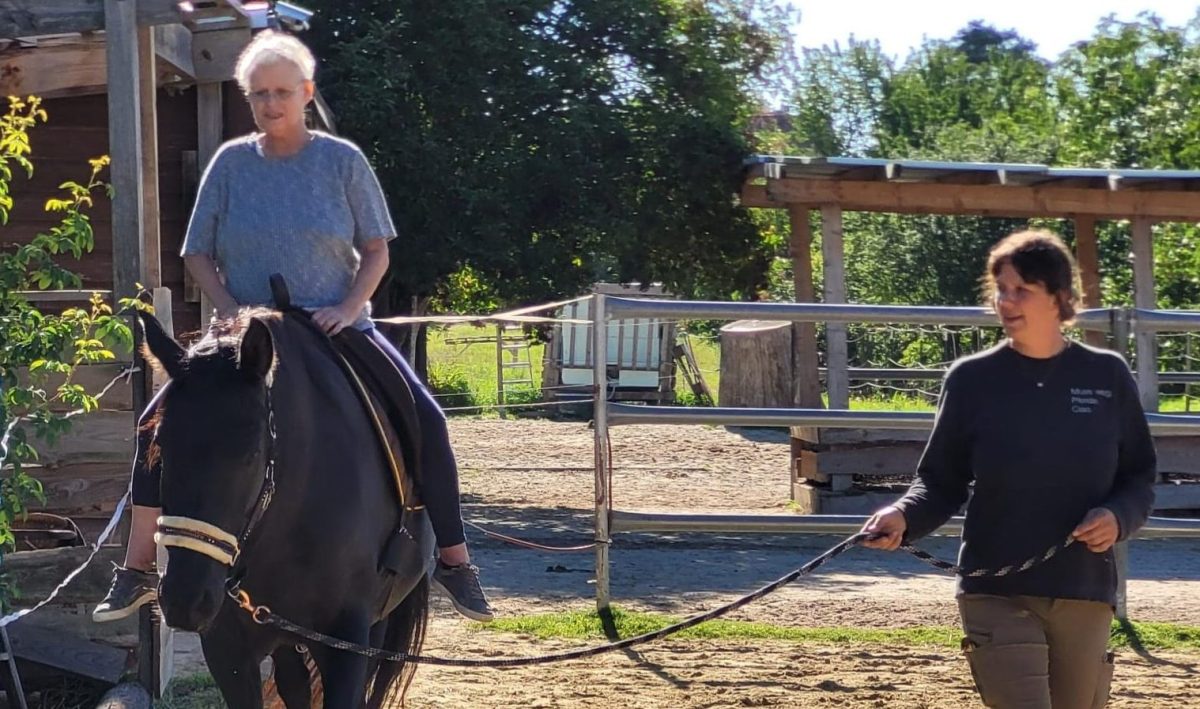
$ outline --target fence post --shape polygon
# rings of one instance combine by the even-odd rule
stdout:
[[[845,278],[842,210],[835,205],[826,205],[821,208],[822,226],[822,247],[824,301],[828,304],[845,304],[847,300]],[[849,409],[849,396],[847,324],[826,322],[826,343],[827,365],[826,383],[829,409]]]
[[[601,611],[607,611],[610,604],[609,553],[610,501],[608,496],[609,484],[610,451],[608,447],[607,399],[608,387],[607,362],[607,318],[605,310],[606,296],[598,293],[592,296],[593,375],[594,381],[594,413],[593,417],[595,472],[595,536],[596,548],[595,565],[597,608]]]
[[[1116,601],[1115,614],[1118,619],[1127,620],[1128,541],[1122,541],[1115,545],[1114,556],[1117,578]],[[1126,308],[1112,308],[1110,314],[1111,348],[1128,361],[1128,351],[1131,326],[1131,315],[1132,311]],[[1157,365],[1154,361],[1153,368],[1157,372]],[[1139,366],[1146,366],[1139,361]]]
[[[498,323],[496,326],[496,365],[497,401],[498,410],[500,418],[506,418],[506,399],[504,373],[505,366],[504,357],[504,323]]]
[[[1152,235],[1152,222],[1145,218],[1135,218],[1132,223],[1132,241],[1135,308],[1150,310],[1156,308],[1156,293],[1153,267],[1154,257]],[[1141,331],[1134,316],[1132,327],[1136,349],[1137,381],[1142,403],[1147,412],[1157,412],[1159,392],[1156,334],[1154,330]]]

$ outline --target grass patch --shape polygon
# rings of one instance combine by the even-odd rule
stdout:
[[[219,709],[225,706],[223,699],[212,678],[207,674],[196,674],[173,680],[165,696],[153,704],[157,709]]]
[[[1126,626],[1114,621],[1110,645],[1114,647],[1127,648],[1163,649],[1191,651],[1200,650],[1200,627],[1181,625],[1171,623],[1131,622]]]
[[[703,639],[748,639],[833,644],[850,643],[958,648],[961,636],[960,628],[943,626],[922,626],[907,628],[799,628],[732,620],[716,619],[679,633],[676,637]],[[492,631],[526,634],[540,638],[601,639],[605,638],[601,619],[596,611],[575,611],[504,618],[476,627]],[[1119,648],[1140,647],[1149,650],[1159,649],[1200,651],[1200,627],[1161,623],[1132,622],[1126,629],[1114,621],[1111,646]],[[681,620],[664,614],[634,612],[613,608],[613,615],[619,637],[626,638],[660,630]]]
[[[899,644],[956,647],[960,634],[958,629],[938,626],[894,629],[824,628],[795,628],[743,621],[717,619],[678,633],[673,637],[699,639],[760,639],[798,642]],[[553,638],[604,639],[602,622],[597,611],[577,611],[506,618],[477,626],[485,630],[527,634],[544,639]],[[681,619],[662,614],[625,611],[614,607],[613,614],[618,633],[622,639],[660,630]]]

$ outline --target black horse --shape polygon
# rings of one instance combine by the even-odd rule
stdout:
[[[206,661],[227,705],[236,709],[262,707],[259,662],[269,654],[274,658],[279,694],[290,709],[310,706],[309,675],[296,648],[297,638],[259,624],[232,599],[239,588],[278,615],[306,627],[350,642],[415,654],[423,642],[428,601],[428,571],[433,555],[433,536],[424,513],[401,507],[375,428],[326,341],[298,316],[262,311],[214,329],[187,352],[171,339],[152,316],[142,316],[148,351],[171,378],[158,412],[155,455],[161,455],[163,516],[159,531],[170,552],[160,588],[160,605],[169,626],[200,633]],[[313,643],[307,646],[321,674],[326,707],[356,709],[364,704],[377,708],[406,689],[415,666],[372,662],[359,655]]]

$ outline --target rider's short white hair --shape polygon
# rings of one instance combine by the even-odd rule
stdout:
[[[310,49],[302,42],[292,35],[272,30],[264,30],[256,35],[239,56],[235,70],[235,78],[239,86],[244,92],[249,90],[250,75],[259,67],[280,62],[290,62],[300,70],[305,80],[312,81],[315,73],[316,61]]]

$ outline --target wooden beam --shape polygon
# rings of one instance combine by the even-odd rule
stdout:
[[[1135,308],[1154,309],[1157,301],[1154,274],[1154,257],[1152,235],[1152,221],[1145,218],[1137,218],[1132,221],[1132,241]],[[1137,382],[1143,407],[1148,412],[1158,411],[1157,342],[1155,332],[1146,332],[1135,335]]]
[[[182,203],[185,210],[189,210],[193,207],[197,194],[197,189],[200,178],[200,170],[198,166],[198,150],[183,150],[180,155],[181,159],[181,180]],[[202,303],[202,295],[199,288],[193,280],[189,271],[184,269],[184,286],[181,296],[184,303]]]
[[[136,285],[143,277],[142,260],[145,247],[143,207],[142,142],[140,101],[138,35],[135,19],[136,0],[103,0],[107,25],[106,36],[108,91],[109,149],[112,160],[110,174],[114,192],[112,221],[114,286],[113,300],[136,295]]]
[[[223,98],[221,83],[205,83],[197,85],[198,137],[198,164],[202,175],[206,169],[223,141]],[[213,305],[206,294],[201,293],[201,327],[206,327],[214,309]],[[190,274],[185,274],[185,288],[191,283]]]
[[[795,381],[793,393],[793,404],[800,408],[822,408],[820,377],[815,323],[793,323],[793,374]],[[816,303],[812,263],[812,231],[810,221],[810,209],[806,206],[797,205],[789,208],[790,236],[790,249],[793,267],[793,277],[796,302]]]
[[[1200,221],[1200,199],[1191,191],[1121,191],[1043,186],[993,185],[953,185],[918,183],[783,179],[769,181],[764,185],[746,184],[742,192],[742,205],[749,207],[785,208],[790,204],[837,205],[847,211],[853,211],[1010,217],[1053,217],[1070,218],[1089,215],[1100,218],[1127,219],[1140,216],[1159,221]]]
[[[23,96],[36,95],[46,99],[66,96],[95,94],[104,92],[107,80],[105,44],[100,42],[82,42],[78,44],[12,50],[0,54],[0,96]]]
[[[801,408],[824,408],[821,396],[821,387],[818,346],[815,323],[794,322],[792,326],[792,346],[793,406]],[[816,303],[812,261],[812,229],[810,219],[810,207],[803,205],[792,205],[788,211],[790,232],[789,248],[792,260],[794,295],[796,302]],[[792,427],[790,440],[792,480],[797,480],[800,472],[799,467],[805,447],[804,438],[819,439],[820,435],[817,429]]]
[[[105,9],[109,0],[0,0],[0,39],[27,37],[42,35],[97,31],[105,29]],[[177,0],[138,0],[134,20],[139,25],[157,25],[183,22],[185,15],[178,9]]]
[[[158,25],[153,28],[155,53],[160,63],[159,70],[161,74],[167,71],[188,79],[195,79],[195,70],[193,62],[192,33],[184,26],[179,24]]]
[[[842,210],[837,205],[826,205],[821,207],[822,225],[822,251],[824,302],[829,303],[845,303],[847,298],[845,279]],[[848,355],[846,324],[828,323],[826,327],[827,355],[827,387],[830,409],[847,409],[849,405]]]
[[[238,57],[251,38],[251,30],[247,27],[232,29],[194,33],[192,40],[192,59],[195,79],[198,83],[227,81],[234,77],[234,71]]]
[[[1083,307],[1088,308],[1099,308],[1102,300],[1097,237],[1095,228],[1097,220],[1089,215],[1074,219],[1076,256],[1080,272]],[[1106,334],[1102,332],[1088,331],[1084,333],[1084,341],[1095,347],[1106,347]]]
[[[159,182],[158,159],[157,100],[155,34],[151,27],[139,27],[138,31],[139,87],[141,129],[141,175],[142,179],[144,243],[142,254],[142,282],[145,287],[152,290],[162,286]]]

